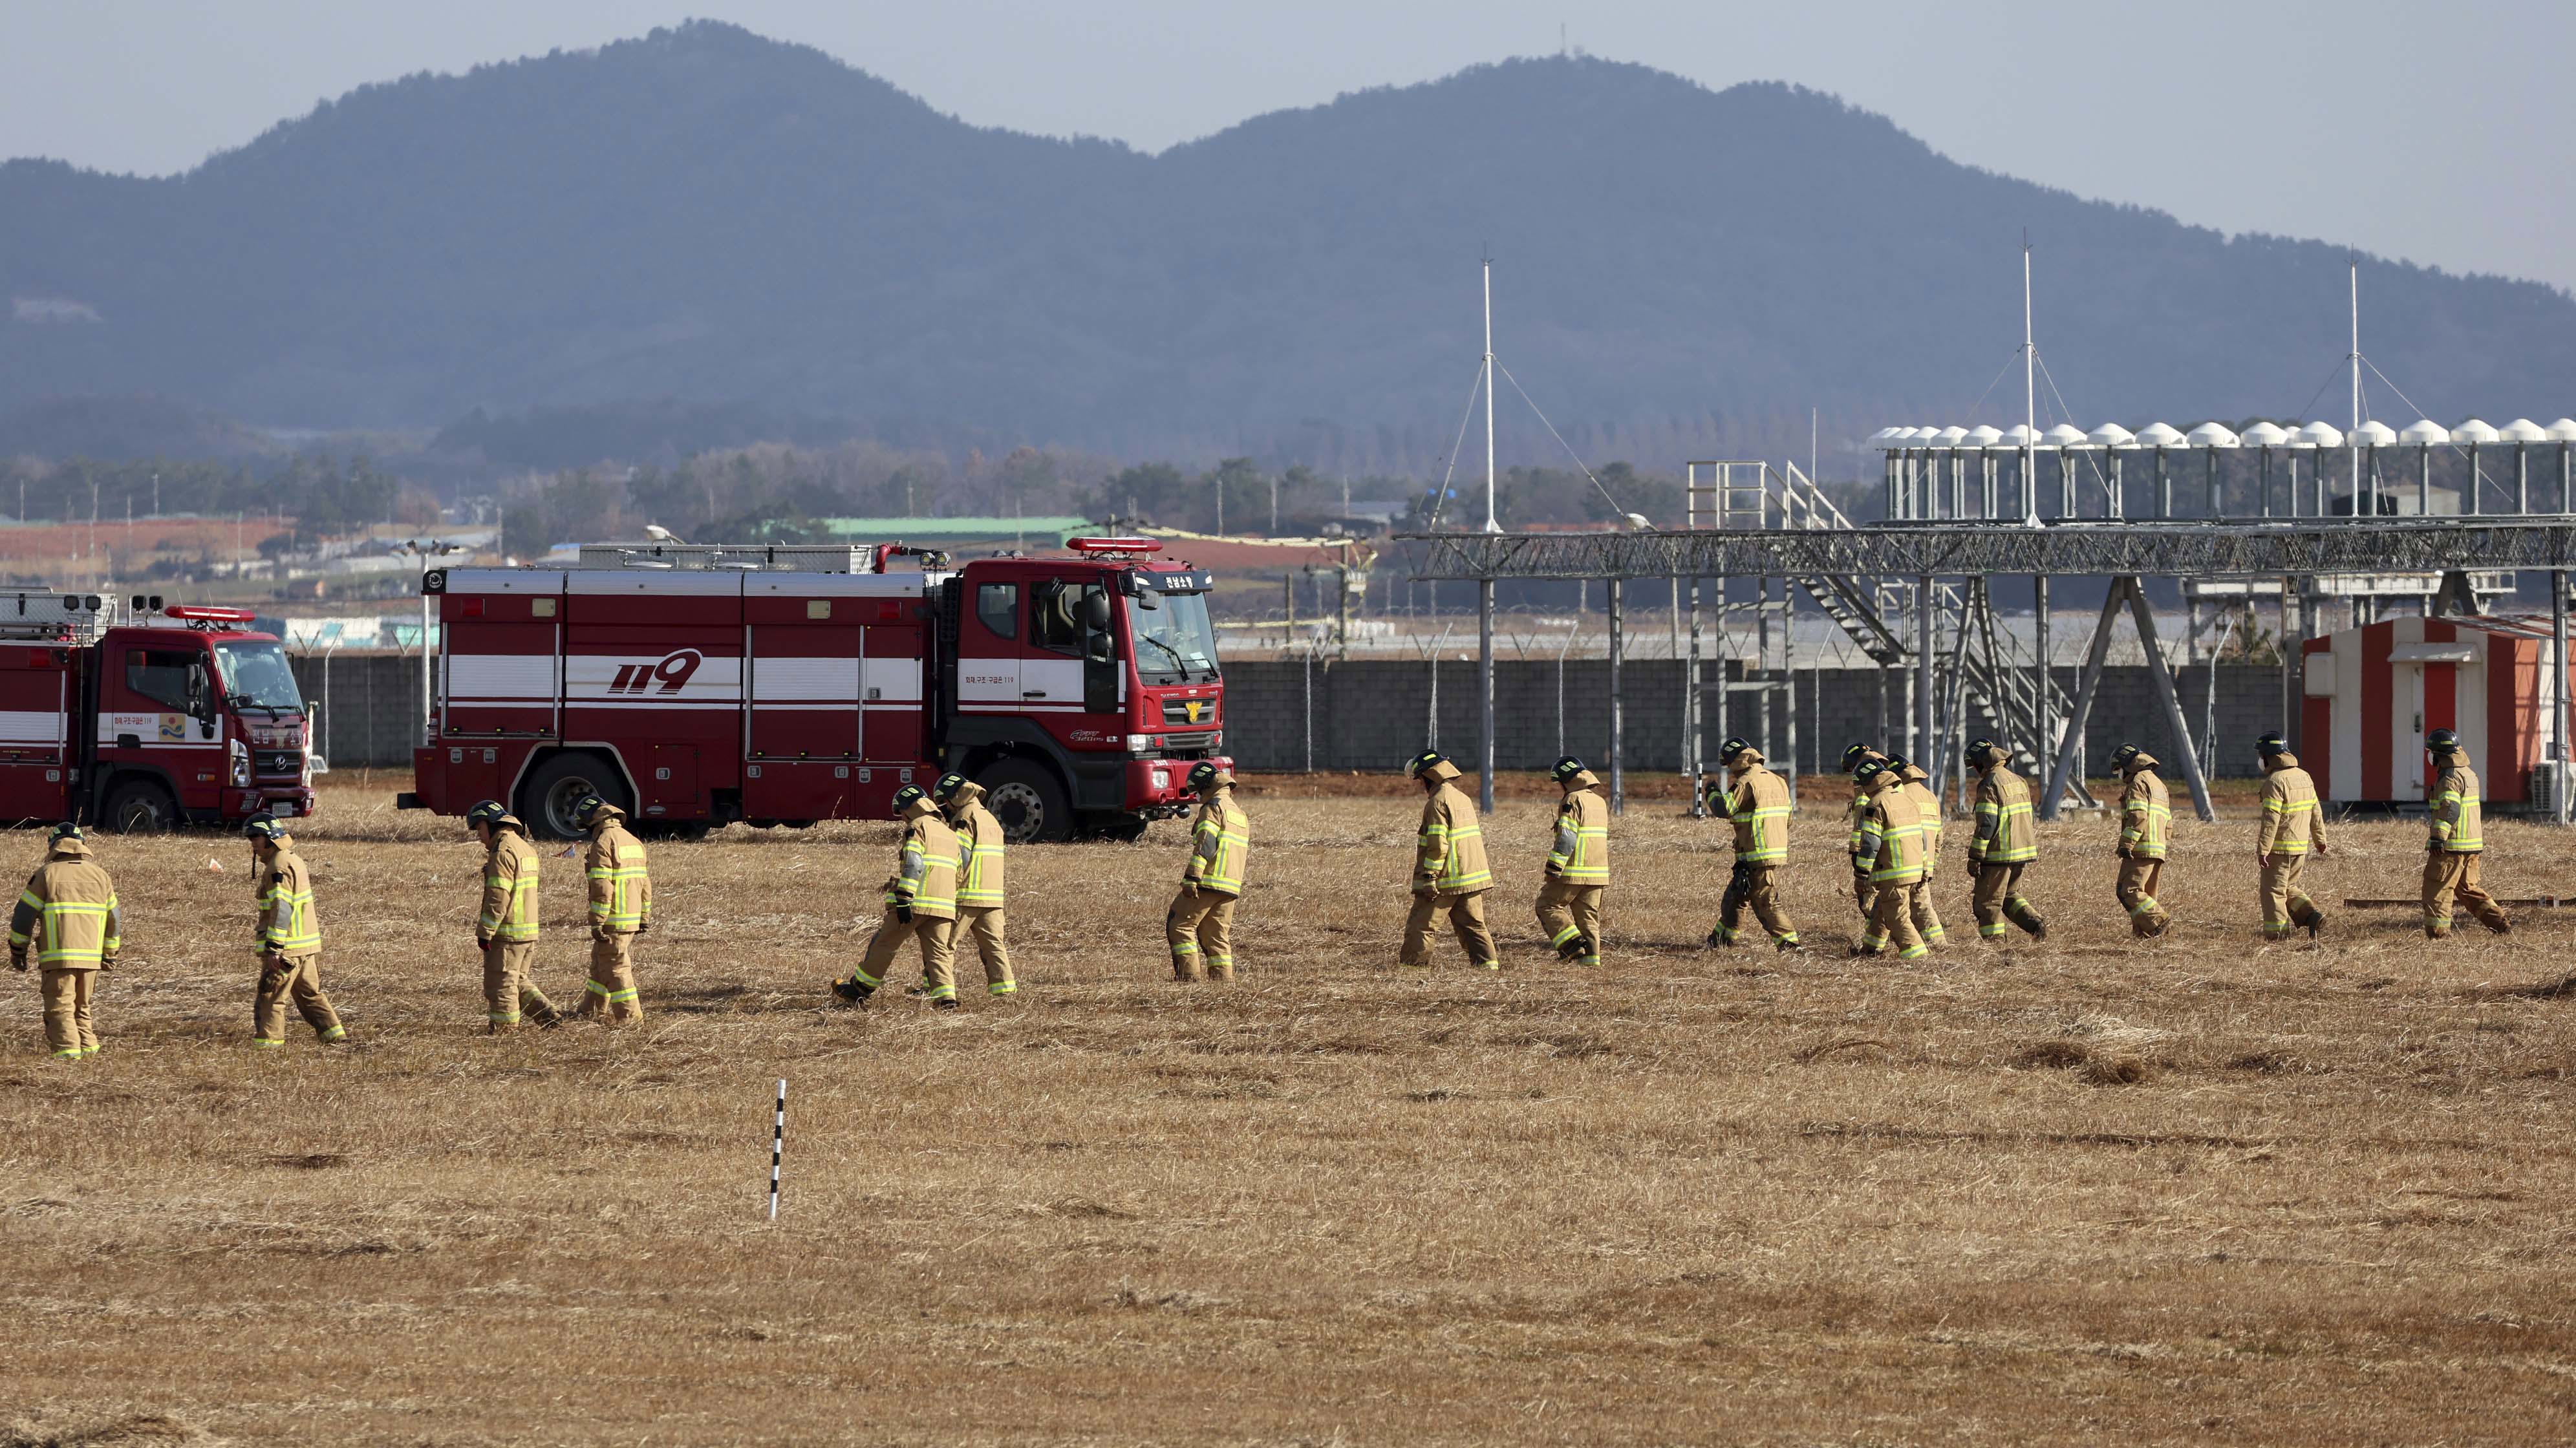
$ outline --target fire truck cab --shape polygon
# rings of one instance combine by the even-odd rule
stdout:
[[[253,616],[244,610],[164,605],[158,597],[134,596],[123,623],[114,596],[0,589],[0,821],[37,824],[77,818],[116,831],[156,831],[182,824],[229,824],[266,810],[284,817],[308,815],[313,808],[306,708],[279,639],[246,629]]]
[[[417,789],[402,802],[449,815],[498,797],[540,833],[574,835],[573,803],[594,790],[645,825],[686,832],[741,819],[760,826],[887,816],[897,790],[955,769],[980,782],[1013,839],[1135,838],[1153,818],[1185,812],[1188,768],[1221,755],[1223,691],[1205,599],[1209,574],[1156,560],[1151,539],[1079,539],[1072,557],[979,559],[952,569],[943,555],[891,545],[856,548],[599,545],[583,549],[581,568],[435,569],[423,580],[441,618],[431,739],[416,752]]]

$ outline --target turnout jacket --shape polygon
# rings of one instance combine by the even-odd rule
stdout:
[[[648,927],[652,916],[652,890],[644,845],[625,825],[622,812],[611,806],[603,806],[590,833],[585,860],[589,918],[593,931],[604,934],[634,934]]]
[[[2429,849],[2450,853],[2475,853],[2483,850],[2480,783],[2465,753],[2454,753],[2439,777],[2431,801]]]
[[[2166,860],[2171,821],[2169,789],[2155,772],[2156,759],[2142,753],[2131,759],[2120,804],[2122,825],[2120,847],[2129,858],[2148,860]]]
[[[956,834],[964,871],[955,897],[959,908],[1001,908],[1005,902],[1004,831],[996,816],[983,806],[984,790],[970,781],[961,785],[947,807],[947,820]]]
[[[92,969],[113,964],[122,947],[119,900],[108,872],[96,862],[85,842],[75,838],[54,843],[45,862],[31,876],[13,912],[9,942],[14,955],[34,946],[40,967],[51,970]]]
[[[1919,766],[1909,762],[1898,776],[1909,799],[1915,804],[1921,822],[1924,879],[1931,880],[1937,871],[1939,850],[1943,835],[1943,823],[1940,799],[1929,787],[1929,774]]]
[[[1192,822],[1193,847],[1184,868],[1183,884],[1198,891],[1238,897],[1242,894],[1249,843],[1248,816],[1234,803],[1232,786],[1218,787],[1202,798]]]
[[[1740,865],[1779,865],[1786,861],[1791,800],[1786,781],[1765,767],[1758,750],[1741,756],[1749,761],[1744,768],[1732,772],[1732,788],[1722,799],[1725,815],[1733,825],[1735,862]]]
[[[959,865],[958,836],[926,800],[917,800],[907,809],[905,831],[899,845],[897,873],[886,882],[884,901],[889,908],[908,906],[916,916],[947,919],[956,918]]]
[[[2261,792],[2262,819],[2258,829],[2258,854],[2305,855],[2312,846],[2323,847],[2327,844],[2322,812],[2311,777],[2298,764],[2295,754],[2285,753],[2271,757]]]
[[[304,861],[291,847],[291,841],[281,842],[269,860],[261,865],[257,875],[259,912],[255,928],[255,952],[296,957],[319,952],[321,936],[309,871]]]
[[[1561,883],[1582,886],[1606,886],[1609,879],[1607,838],[1609,819],[1607,801],[1597,792],[1598,778],[1588,771],[1579,771],[1568,780],[1554,823],[1551,851],[1545,865],[1545,877]]]
[[[1981,774],[1976,805],[1976,831],[1968,847],[1971,866],[2012,864],[2034,860],[2038,854],[2029,785],[2007,767],[1998,764]]]
[[[481,911],[477,923],[478,938],[508,944],[535,942],[539,936],[539,859],[519,820],[506,814],[492,824],[493,842],[487,853]]]
[[[1479,893],[1493,885],[1489,862],[1481,836],[1481,824],[1474,805],[1454,784],[1460,772],[1444,760],[1429,770],[1437,785],[1425,802],[1418,834],[1418,855],[1412,879],[1412,892],[1446,895]]]
[[[1919,812],[1899,781],[1883,775],[1888,781],[1872,792],[1865,801],[1860,826],[1851,839],[1856,871],[1865,869],[1871,881],[1882,884],[1912,884],[1924,879]]]

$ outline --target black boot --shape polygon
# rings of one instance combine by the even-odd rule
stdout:
[[[830,989],[843,1000],[852,1004],[864,1004],[874,990],[859,983],[854,973],[851,977],[832,980]]]

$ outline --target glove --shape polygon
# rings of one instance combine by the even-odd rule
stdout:
[[[489,937],[478,934],[475,938],[476,947],[478,951],[488,951],[491,947],[492,942]]]
[[[102,955],[100,966],[101,971],[112,971],[118,963],[118,957],[113,954]]]
[[[2125,843],[2118,846],[2116,852],[2116,857],[2125,860],[2131,858],[2131,847]]]
[[[913,922],[914,914],[912,907],[908,904],[900,904],[895,907],[894,914],[897,921],[907,925]]]
[[[25,972],[29,967],[25,950],[12,950],[10,954],[11,968],[19,972]]]
[[[648,933],[652,927],[651,919],[647,917],[638,922],[635,933]]]

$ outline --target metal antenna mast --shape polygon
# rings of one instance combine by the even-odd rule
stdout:
[[[2025,495],[2025,526],[2038,526],[2035,457],[2037,434],[2035,423],[2035,347],[2033,339],[2031,250],[2026,231],[2024,246],[2024,341],[2026,410],[2025,415],[2025,434],[2020,462],[2022,488]]]
[[[1485,346],[1483,360],[1485,407],[1486,479],[1484,532],[1500,532],[1495,511],[1495,435],[1494,428],[1495,392],[1494,386],[1495,362],[1492,337],[1491,266],[1490,257],[1482,260]]]

